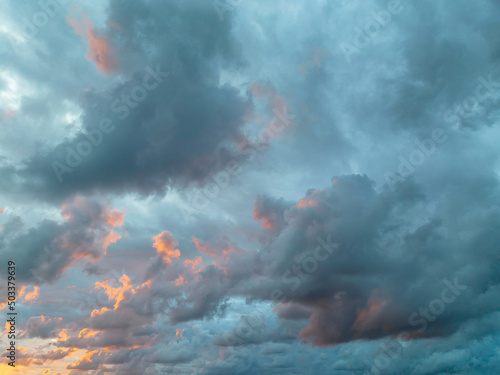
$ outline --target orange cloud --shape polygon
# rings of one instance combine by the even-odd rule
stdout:
[[[195,260],[190,260],[188,259],[184,261],[184,266],[186,267],[190,267],[192,271],[193,270],[202,262],[202,258],[203,257],[199,256],[194,259]]]
[[[3,375],[7,375],[14,374],[15,368],[6,364],[0,363],[0,373]],[[15,365],[18,366],[18,364]]]
[[[83,338],[83,339],[87,338],[94,337],[99,333],[99,331],[95,331],[87,328],[85,328],[81,330],[78,335],[78,338]]]
[[[178,243],[173,236],[169,231],[164,231],[153,238],[154,242],[153,246],[156,250],[159,255],[161,255],[164,261],[168,265],[172,264],[172,258],[179,258],[181,254],[179,250],[177,249]]]
[[[212,247],[195,237],[192,237],[193,242],[200,253],[208,255],[217,258],[222,257],[226,258],[231,252],[239,253],[241,251],[234,248],[229,240],[225,234],[223,240],[218,243],[217,248]],[[197,266],[201,263],[202,259],[201,257],[198,257],[193,260],[187,260],[183,262],[186,267],[190,265],[193,270]]]
[[[109,285],[109,281],[99,282],[95,283],[95,290],[103,289],[110,301],[114,301],[115,303],[113,307],[114,310],[117,310],[121,303],[125,298],[127,294],[135,294],[139,289],[146,288],[150,288],[152,284],[151,280],[144,282],[141,286],[137,286],[135,289],[132,287],[132,283],[130,279],[127,275],[123,274],[119,281],[123,285],[115,288]],[[105,306],[100,309],[96,309],[91,312],[91,317],[104,314],[106,312],[111,310]]]
[[[34,286],[34,290],[31,292],[27,293],[25,297],[24,296],[24,301],[28,302],[29,301],[33,301],[37,300],[39,296],[39,292],[40,288],[38,286]]]
[[[107,312],[112,310],[106,307],[102,307],[101,309],[94,309],[91,313],[91,317],[95,317],[101,315],[102,315]]]
[[[195,237],[192,237],[192,241],[194,242],[195,246],[198,250],[200,253],[214,257],[216,257],[218,256],[218,252],[214,249],[210,248],[207,244],[204,243],[200,240]]]
[[[75,18],[68,18],[67,20],[77,34],[81,36],[83,42],[87,44],[88,52],[85,57],[90,61],[93,61],[97,67],[102,73],[109,74],[113,72],[117,69],[118,65],[114,49],[110,42],[102,35],[97,34],[92,23],[83,15],[83,24]]]
[[[94,357],[99,357],[104,352],[99,350],[91,351],[87,350],[85,354],[75,363],[71,365],[68,365],[66,368],[70,370],[72,369],[76,369],[77,370],[86,366],[84,365],[88,365],[92,364]]]
[[[119,280],[122,285],[121,287],[114,288],[110,286],[108,281],[102,282],[95,282],[95,289],[97,290],[102,288],[108,296],[111,301],[115,301],[114,309],[116,309],[124,298],[125,293],[132,290],[132,284],[129,277],[124,274]]]
[[[67,222],[73,222],[77,219],[81,221],[81,217],[88,217],[85,230],[93,237],[97,237],[93,243],[80,244],[74,242],[70,236],[63,236],[61,239],[61,246],[70,250],[72,254],[71,264],[66,267],[70,268],[73,264],[86,257],[90,257],[92,261],[100,260],[105,253],[110,244],[115,243],[122,238],[120,234],[116,233],[112,228],[123,225],[125,214],[123,211],[116,209],[111,210],[107,205],[92,201],[91,199],[81,196],[76,196],[73,200],[62,205],[62,209],[61,214]],[[93,245],[100,244],[101,249]]]
[[[5,212],[5,208],[4,207],[0,207],[0,214],[3,214]]]
[[[80,210],[91,215],[91,208],[87,199],[84,196],[76,195],[71,202],[62,205],[62,209],[61,214],[66,221],[73,221],[75,218],[73,211]]]
[[[103,238],[102,243],[104,249],[107,249],[110,244],[115,243],[120,239],[121,239],[121,235],[118,234],[112,230]]]
[[[300,199],[298,204],[297,205],[298,208],[303,208],[307,207],[314,206],[318,205],[318,201],[313,199],[303,198],[301,199]]]
[[[186,283],[185,277],[182,275],[180,275],[175,281],[175,285],[178,286],[182,285]]]
[[[226,257],[232,252],[237,253],[241,253],[241,250],[236,249],[231,247],[230,247],[226,249],[224,249],[222,250],[223,256]]]
[[[102,214],[101,216],[105,219],[110,226],[114,227],[118,226],[122,226],[124,225],[124,221],[125,213],[121,210],[116,209],[110,210],[105,210]]]
[[[69,202],[62,205],[61,215],[68,221],[72,221],[75,219],[74,212],[78,212],[80,211],[86,214],[93,219],[106,222],[110,227],[123,226],[124,224],[125,211],[116,209],[117,208],[111,210],[107,205],[102,205],[102,212],[98,211],[99,216],[96,215],[96,210],[95,203],[90,199],[83,196],[76,196]]]
[[[183,332],[184,334],[185,329],[179,329],[179,327],[176,331],[175,337],[177,338],[175,339],[179,339],[183,337]]]
[[[67,333],[67,329],[62,329],[58,336],[57,340],[58,342],[62,342],[67,341],[70,337]]]
[[[253,210],[253,219],[258,222],[262,221],[260,224],[262,228],[271,230],[275,227],[270,217],[268,217],[261,213],[255,208]]]
[[[18,298],[20,298],[25,294],[27,286],[26,288],[26,286],[22,286],[18,291]]]

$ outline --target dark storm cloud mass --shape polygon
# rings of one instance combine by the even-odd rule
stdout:
[[[0,208],[0,260],[16,259],[22,284],[41,285],[39,301],[22,301],[29,317],[21,326],[24,339],[51,340],[48,353],[25,356],[45,365],[55,358],[66,360],[77,348],[86,352],[65,362],[64,368],[91,374],[310,374],[500,374],[500,255],[500,214],[498,105],[500,98],[499,4],[495,2],[368,1],[364,2],[257,1],[220,3],[196,1],[110,1],[97,15],[73,9],[56,17],[32,39],[33,54],[22,43],[14,55],[1,48],[2,66],[27,87],[18,104],[12,82],[0,74],[1,97],[19,108],[12,117],[0,117],[3,132],[0,187],[7,198]],[[193,184],[203,187],[210,175],[246,158],[237,148],[252,143],[248,128],[255,130],[279,104],[293,114],[293,124],[252,155],[261,164],[241,163],[241,170],[190,223],[177,218],[178,206],[185,202],[174,193]],[[47,202],[64,201],[63,220],[48,219],[36,202],[20,218],[15,209],[26,197]],[[123,213],[92,197],[96,190],[127,208],[127,224],[123,224]],[[75,155],[82,141],[97,143],[87,157]],[[27,140],[11,159],[16,138],[14,124]],[[77,306],[72,290],[81,290],[93,302]],[[40,135],[39,122],[47,122],[47,134]],[[22,12],[28,17],[39,8],[33,5]],[[10,3],[8,13],[13,20],[17,7]],[[108,274],[126,265],[124,275]],[[168,189],[174,194],[160,199]]]
[[[206,314],[211,315],[226,295],[240,295],[244,297],[277,302],[277,310],[283,319],[309,319],[309,324],[299,332],[299,338],[319,346],[326,346],[361,338],[370,339],[406,332],[415,333],[416,337],[447,335],[457,330],[464,321],[486,317],[499,308],[498,302],[492,303],[498,292],[498,256],[495,249],[498,233],[482,228],[486,221],[495,220],[494,226],[498,225],[498,209],[484,211],[474,227],[457,228],[453,218],[447,212],[439,212],[429,215],[424,206],[430,202],[413,182],[409,181],[393,192],[387,190],[377,194],[372,183],[366,176],[346,176],[334,178],[333,187],[318,191],[312,191],[295,206],[290,207],[283,212],[280,201],[257,199],[256,210],[267,213],[268,217],[286,217],[278,233],[269,228],[273,240],[263,245],[263,251],[254,255],[235,253],[217,267],[201,272],[199,282],[187,286],[189,293],[175,308],[174,320],[181,316],[187,319],[203,317],[199,309],[202,305]],[[443,303],[433,301],[437,298],[452,302],[434,323],[436,313],[429,315],[428,311],[440,310]],[[476,234],[467,241],[456,236],[462,229],[473,230]],[[195,304],[190,308],[182,308],[185,303]],[[482,300],[485,294],[490,296],[488,302]],[[475,245],[476,240],[484,243]]]
[[[38,153],[26,160],[21,167],[3,166],[2,171],[6,191],[13,186],[32,192],[43,198],[56,199],[76,193],[94,190],[121,192],[161,193],[171,184],[185,185],[193,181],[202,181],[212,172],[225,168],[228,161],[236,158],[229,149],[217,147],[223,141],[231,143],[242,139],[243,116],[251,109],[249,99],[240,95],[236,88],[219,84],[219,68],[238,69],[241,65],[238,55],[239,45],[230,35],[230,17],[222,23],[211,5],[179,4],[175,2],[129,3],[111,2],[109,6],[109,23],[119,25],[119,30],[110,29],[107,36],[119,51],[115,57],[122,63],[122,74],[131,77],[115,83],[104,90],[86,89],[81,97],[83,131],[42,155]],[[22,183],[13,185],[13,180],[19,178]]]

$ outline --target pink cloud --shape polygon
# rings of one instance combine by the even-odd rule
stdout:
[[[153,237],[154,242],[153,247],[162,258],[167,265],[169,265],[172,263],[172,259],[176,259],[180,257],[181,253],[176,247],[178,246],[178,242],[169,231],[163,231],[163,232]]]

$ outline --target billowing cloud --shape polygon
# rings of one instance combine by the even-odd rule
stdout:
[[[146,194],[165,193],[168,186],[196,185],[208,179],[212,173],[225,169],[228,163],[248,159],[249,152],[236,150],[238,142],[242,137],[245,118],[251,107],[250,97],[229,83],[219,85],[220,71],[213,66],[234,70],[241,66],[238,43],[232,38],[229,18],[222,23],[211,5],[196,7],[171,1],[148,4],[140,2],[123,7],[121,2],[111,1],[109,5],[109,21],[121,25],[121,31],[111,28],[106,38],[96,32],[88,19],[83,25],[76,23],[77,28],[88,40],[90,56],[107,73],[117,59],[121,62],[117,71],[123,78],[102,88],[89,87],[81,92],[79,103],[81,128],[73,128],[72,134],[45,153],[36,153],[17,166],[2,164],[2,189],[13,194],[36,191],[39,199],[60,200],[78,192],[85,193],[90,191],[117,192],[133,191]],[[113,44],[129,47],[121,52],[108,52]],[[187,25],[203,18],[204,27],[194,28]],[[181,16],[186,22],[177,22]]]
[[[87,259],[94,262],[100,260],[106,253],[108,247],[113,243],[119,240],[121,236],[113,231],[114,226],[120,224],[113,221],[109,222],[109,217],[117,214],[104,203],[79,196],[63,204],[61,214],[64,219],[63,223],[50,220],[45,220],[26,231],[4,233],[0,240],[6,242],[8,237],[13,235],[9,242],[6,251],[2,254],[5,259],[17,258],[19,273],[25,282],[33,281],[38,283],[51,282],[58,278],[67,270],[83,259]]]
[[[280,230],[275,232],[270,244],[266,238],[263,249],[270,251],[237,253],[203,268],[198,274],[199,278],[189,285],[187,298],[180,300],[171,311],[174,321],[211,316],[227,308],[226,298],[237,296],[279,302],[277,313],[284,319],[309,320],[297,335],[297,339],[322,347],[359,339],[371,339],[404,333],[409,337],[440,336],[453,333],[474,315],[477,319],[477,309],[466,307],[473,288],[488,290],[488,282],[494,274],[495,266],[485,266],[482,261],[474,261],[474,251],[463,244],[457,247],[457,238],[443,234],[451,230],[445,216],[440,221],[421,222],[412,229],[398,217],[404,212],[415,212],[427,200],[410,181],[392,193],[389,188],[377,194],[372,183],[366,176],[353,175],[336,177],[330,188],[309,191],[306,199],[318,202],[306,208],[291,204],[286,209],[280,200],[258,198],[259,210],[281,219]],[[461,255],[451,262],[445,255],[449,247],[454,247]],[[432,256],[426,252],[412,253],[412,249],[425,243],[425,249],[432,249]],[[485,317],[494,312],[493,306],[485,306],[480,315]],[[476,272],[486,275],[484,283],[477,284]],[[391,242],[392,237],[404,234],[400,243]],[[438,321],[434,321],[445,307],[447,312]]]
[[[64,325],[62,317],[53,317],[41,315],[42,316],[33,317],[29,318],[26,325],[25,336],[33,338],[31,337],[48,338],[57,337],[61,329]]]

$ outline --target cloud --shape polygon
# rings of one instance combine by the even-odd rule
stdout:
[[[87,351],[77,362],[66,367],[69,370],[78,370],[85,371],[94,370],[98,369],[100,364],[103,360],[106,354],[101,351]]]
[[[90,20],[83,14],[83,21],[80,22],[75,18],[68,17],[68,22],[73,28],[76,33],[81,36],[83,41],[87,44],[88,50],[86,57],[89,61],[93,61],[101,72],[107,74],[113,73],[118,67],[118,63],[116,59],[116,53],[113,47],[105,36],[98,34]]]
[[[499,78],[498,3],[457,0],[457,4],[384,0],[312,2],[306,1],[199,2],[170,0],[77,2],[70,7],[21,0],[6,3],[0,15],[0,54],[4,73],[0,74],[0,192],[0,263],[15,259],[19,307],[26,319],[19,320],[21,372],[29,374],[74,372],[134,374],[255,374],[357,373],[452,373],[472,375],[499,373],[499,233],[498,124]],[[447,138],[430,150],[428,141],[437,130]],[[403,174],[390,189],[386,172]],[[179,220],[179,209],[189,207],[192,220]],[[345,57],[345,42],[355,47],[348,61]],[[194,210],[205,197],[205,209]],[[398,4],[400,11],[386,12]]]
[[[211,6],[203,5],[193,7],[172,2],[139,3],[123,7],[121,3],[112,1],[109,8],[109,20],[121,25],[122,31],[111,29],[107,39],[110,43],[137,47],[116,53],[121,65],[116,74],[121,74],[123,78],[116,82],[110,82],[104,87],[89,87],[82,91],[79,101],[81,128],[73,128],[64,141],[59,142],[42,153],[34,153],[18,165],[2,164],[2,186],[13,195],[27,193],[44,200],[58,201],[78,193],[86,194],[93,191],[122,193],[127,191],[143,194],[163,194],[171,187],[195,186],[207,180],[211,174],[226,168],[227,162],[245,160],[248,156],[235,152],[237,141],[242,138],[244,119],[252,105],[248,96],[229,84],[219,85],[220,68],[237,69],[241,64],[239,45],[231,36],[231,26],[229,18],[221,22]],[[89,155],[81,145],[84,155],[77,167],[71,166],[80,143],[89,142],[87,135],[93,137],[103,120],[113,132],[105,135],[101,146],[93,147]],[[100,58],[99,63],[108,67],[108,56],[102,53],[106,44],[97,35],[88,43]],[[144,82],[155,87],[145,91],[147,97],[136,100],[136,88],[143,88]],[[65,172],[61,183],[53,166],[54,162]],[[94,36],[94,30],[86,20],[85,30],[81,25],[81,31]],[[199,21],[203,20],[203,27],[187,27]],[[180,17],[186,22],[176,22]],[[149,50],[156,50],[152,56]]]
[[[482,290],[488,290],[486,279],[478,284],[476,267],[492,277],[495,267],[485,267],[473,260],[474,255],[470,247],[456,245],[457,238],[446,236],[446,220],[426,222],[415,219],[412,230],[399,216],[416,211],[427,199],[410,180],[393,192],[389,188],[377,193],[372,182],[365,176],[353,175],[334,177],[331,188],[307,191],[307,199],[319,203],[302,208],[294,204],[283,204],[282,199],[257,198],[258,210],[280,221],[279,229],[269,238],[264,239],[262,250],[268,251],[235,253],[202,268],[187,288],[189,294],[168,311],[173,323],[216,316],[227,309],[227,299],[238,296],[245,298],[280,302],[276,311],[285,319],[310,320],[297,334],[297,339],[322,347],[360,339],[375,339],[404,332],[414,332],[417,337],[431,337],[452,334],[477,311],[466,307],[468,298],[472,298],[470,282]],[[434,316],[423,334],[416,332],[422,327],[412,313],[429,304],[441,295],[452,284],[456,290],[466,290],[453,302],[446,306],[446,313],[438,319]],[[452,262],[446,257],[449,247],[453,247],[462,255]],[[492,306],[485,306],[480,315],[485,316],[493,312]],[[400,243],[390,242],[394,235],[403,236]],[[411,252],[417,245],[419,252]]]
[[[283,200],[273,200],[272,198],[260,196],[257,196],[256,201],[254,206],[253,215],[254,220],[261,222],[261,226],[266,229],[279,231],[283,228],[284,220],[284,214],[286,209],[289,208],[289,204]]]
[[[153,237],[154,242],[153,247],[162,258],[166,265],[170,265],[173,259],[179,258],[181,254],[180,250],[176,249],[178,243],[173,236],[169,231],[163,231],[163,232]]]
[[[24,297],[24,301],[29,302],[37,300],[39,296],[39,292],[40,288],[38,286],[34,286],[33,291],[26,293],[26,295]]]
[[[190,267],[193,271],[201,264],[203,260],[201,256],[199,256],[192,260],[188,259],[187,258],[184,262],[184,264],[186,267]]]
[[[57,336],[61,329],[64,325],[63,319],[61,318],[52,317],[41,315],[42,316],[32,317],[27,320],[25,332],[23,336],[26,336],[30,338],[37,337],[44,339],[45,338],[52,338]]]

